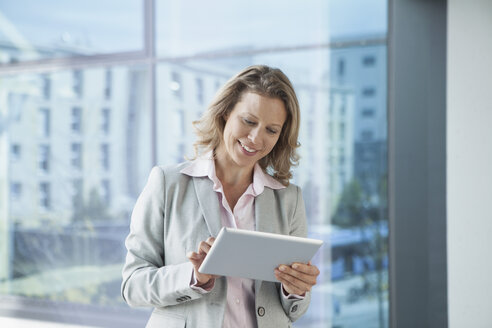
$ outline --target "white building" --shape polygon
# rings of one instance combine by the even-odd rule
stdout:
[[[89,205],[90,197],[99,199],[108,211],[108,215],[115,218],[128,214],[134,202],[129,185],[141,177],[134,177],[138,165],[150,165],[150,146],[140,147],[144,138],[137,137],[149,131],[148,106],[146,102],[144,82],[135,80],[141,79],[145,72],[134,69],[116,67],[56,72],[38,75],[31,74],[22,76],[22,89],[14,87],[20,77],[10,80],[4,79],[6,87],[2,89],[2,97],[7,103],[7,122],[3,135],[9,148],[8,155],[1,163],[8,168],[9,186],[7,192],[10,196],[8,215],[13,223],[28,227],[35,227],[52,222],[62,226],[71,223],[75,212]],[[138,115],[133,114],[138,110]]]
[[[386,45],[362,45],[336,49],[332,50],[330,59],[332,67],[330,81],[336,81],[337,85],[344,86],[354,91],[354,119],[353,126],[354,156],[353,160],[355,177],[365,191],[372,197],[373,202],[378,202],[378,191],[381,180],[387,171],[387,83]]]

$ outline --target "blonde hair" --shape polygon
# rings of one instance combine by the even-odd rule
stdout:
[[[298,141],[298,135],[300,123],[300,111],[297,97],[292,85],[286,75],[279,69],[261,65],[255,65],[246,68],[234,76],[219,90],[211,104],[199,120],[193,122],[197,136],[197,140],[194,145],[196,157],[205,152],[214,151],[222,141],[226,118],[244,93],[251,92],[264,96],[282,100],[287,112],[287,117],[276,144],[270,153],[259,161],[261,168],[282,183],[287,186],[292,175],[290,170],[292,166],[298,165],[299,157],[296,150],[300,145]]]

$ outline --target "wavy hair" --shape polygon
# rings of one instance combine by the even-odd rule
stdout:
[[[226,118],[240,100],[244,93],[251,92],[264,96],[282,100],[287,112],[287,117],[282,129],[278,140],[271,152],[259,161],[260,167],[287,187],[292,176],[291,167],[298,165],[299,157],[296,150],[300,145],[298,138],[300,122],[300,111],[298,101],[293,86],[285,74],[279,69],[261,65],[255,65],[246,68],[231,78],[217,93],[208,108],[200,119],[193,122],[197,136],[197,140],[194,144],[195,158],[206,152],[215,150],[222,141]]]

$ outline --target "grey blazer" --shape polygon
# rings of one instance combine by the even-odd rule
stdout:
[[[204,327],[217,328],[222,327],[226,302],[227,283],[225,277],[218,278],[211,292],[202,294],[190,288],[190,284],[193,268],[186,256],[187,252],[196,250],[199,242],[218,234],[221,227],[220,209],[217,195],[213,190],[213,184],[208,177],[191,177],[179,172],[190,162],[171,167],[153,167],[147,183],[137,201],[132,214],[129,234],[125,243],[128,251],[122,273],[123,279],[121,289],[124,300],[132,307],[149,306],[155,308],[146,327]],[[291,184],[286,188],[278,190],[267,188],[255,199],[255,210],[256,230],[298,236],[306,236],[307,230],[304,205],[300,188]],[[258,327],[290,327],[292,322],[306,312],[310,299],[310,293],[302,300],[286,300],[281,294],[280,283],[255,281],[255,304]]]

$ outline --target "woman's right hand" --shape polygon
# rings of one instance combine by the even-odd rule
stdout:
[[[205,285],[213,279],[219,277],[215,275],[206,274],[198,272],[198,270],[206,256],[210,250],[215,240],[215,237],[210,237],[205,241],[200,242],[197,252],[189,252],[187,255],[188,258],[193,265],[194,269],[194,276],[198,283],[198,285]]]

